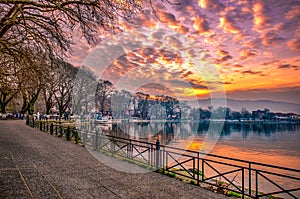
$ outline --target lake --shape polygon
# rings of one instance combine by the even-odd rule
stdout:
[[[294,168],[298,168],[300,164],[300,123],[227,123],[218,122],[210,124],[210,122],[199,122],[193,121],[191,122],[125,122],[104,127],[104,130],[114,135],[126,135],[132,138],[151,142],[155,142],[158,137],[162,144],[192,150],[203,150],[203,140],[210,144],[216,144],[207,152],[219,155],[241,159]]]
[[[112,135],[123,136],[150,142],[155,142],[158,138],[162,144],[190,150],[201,151],[212,154],[235,158],[250,161],[285,167],[299,169],[300,161],[300,123],[268,123],[258,122],[254,123],[230,122],[202,122],[194,121],[172,122],[156,122],[124,122],[103,127],[103,130]],[[262,180],[259,185],[259,190],[268,192],[277,189],[272,185]],[[276,180],[283,186],[295,186],[299,187],[298,182],[286,181],[279,178]],[[285,198],[289,196],[279,195]],[[284,174],[290,174],[288,171]],[[295,195],[299,196],[299,192]]]

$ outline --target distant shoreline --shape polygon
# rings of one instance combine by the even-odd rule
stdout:
[[[192,120],[180,119],[182,120],[132,120],[134,121],[127,120],[122,120],[134,123],[146,123],[151,122],[164,123],[178,123],[197,122],[201,123],[216,122],[220,122],[234,124],[257,124],[297,124],[299,123],[300,125],[300,120],[284,121],[280,121],[262,120],[228,120],[216,119],[210,120],[212,119],[194,120],[190,119]],[[115,121],[113,121],[113,123],[118,122],[122,122],[118,120]]]

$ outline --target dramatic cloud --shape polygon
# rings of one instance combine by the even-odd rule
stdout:
[[[194,23],[193,26],[196,31],[199,31],[200,34],[204,34],[209,33],[211,32],[207,21],[206,21],[204,17],[198,16],[194,17],[192,19]]]
[[[273,31],[270,31],[262,33],[260,37],[262,41],[262,44],[265,46],[277,46],[283,42],[284,40],[283,38],[279,36]]]
[[[238,64],[234,64],[233,67],[238,68],[243,68],[245,66]]]
[[[161,4],[160,1],[152,3],[155,7],[155,14],[150,7],[146,8],[142,14],[138,14],[131,22],[120,20],[120,30],[125,32],[137,28],[149,28],[154,31],[148,34],[139,32],[119,42],[128,46],[136,44],[143,47],[120,57],[112,62],[106,72],[107,77],[114,79],[127,75],[136,82],[150,80],[170,86],[183,97],[188,97],[195,93],[199,96],[207,96],[209,92],[201,76],[195,67],[204,68],[208,65],[215,67],[220,75],[227,92],[254,89],[273,89],[299,87],[300,47],[300,3],[295,0],[286,0],[282,1],[272,0],[239,0],[235,1],[213,0],[193,0],[180,1],[180,5]],[[70,59],[78,66],[84,58],[94,47],[80,40],[74,48],[74,54]],[[123,49],[114,47],[104,46],[103,54],[97,56],[106,63],[110,60],[111,54],[117,52],[122,53]],[[145,40],[149,40],[158,46],[164,45],[170,48],[171,52],[160,47],[150,48],[147,42],[143,45]],[[109,40],[108,34],[100,37],[104,41]],[[187,88],[186,84],[194,88]],[[192,58],[195,63],[190,63]],[[94,62],[95,66],[99,63]],[[171,32],[176,34],[168,34]]]
[[[280,69],[290,69],[291,68],[295,70],[299,70],[300,68],[299,66],[287,64],[284,64],[277,67]]]
[[[293,39],[288,42],[288,46],[293,50],[296,51],[300,51],[300,38],[296,39]]]
[[[258,71],[246,70],[247,71],[242,71],[241,74],[248,75],[259,75],[264,76],[263,72],[262,71]]]
[[[256,31],[260,31],[262,29],[267,28],[265,27],[269,26],[270,20],[269,15],[268,17],[267,12],[266,5],[264,3],[265,1],[260,0],[253,4],[253,16],[254,28]]]
[[[230,54],[229,56],[229,52],[225,50],[218,50],[217,53],[221,58],[216,59],[216,63],[220,63],[224,62],[233,58]]]
[[[222,27],[225,32],[228,32],[236,34],[240,33],[241,31],[239,27],[233,23],[233,21],[227,17],[221,17],[220,20],[220,27]]]
[[[176,19],[175,15],[163,11],[159,11],[158,13],[157,11],[157,14],[160,20],[168,25],[169,27],[170,28],[179,32],[183,34],[186,34],[188,32],[188,28],[183,25]]]
[[[241,59],[251,59],[259,55],[259,51],[254,49],[241,49],[240,51],[240,55]]]
[[[211,9],[216,11],[220,11],[220,10],[224,9],[225,6],[217,0],[199,0],[198,3],[199,7],[206,9]]]
[[[300,6],[299,4],[295,6],[294,6],[285,14],[285,18],[288,20],[299,20],[300,18]]]

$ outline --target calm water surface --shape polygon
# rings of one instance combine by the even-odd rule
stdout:
[[[179,148],[200,151],[205,151],[212,154],[235,158],[250,161],[291,168],[300,169],[300,124],[282,123],[242,123],[204,122],[184,122],[139,122],[125,122],[103,127],[103,130],[114,135],[123,136],[150,142],[155,142],[158,138],[162,144]],[[291,188],[300,187],[299,182],[278,178],[273,176],[272,178],[282,186]],[[266,192],[277,190],[274,186],[266,181],[261,180],[259,184],[259,190]],[[294,175],[296,173],[291,173],[284,171],[278,171],[282,174]],[[215,165],[221,170],[226,170],[226,168],[219,165]],[[278,195],[284,198],[290,198],[286,195]],[[295,196],[300,197],[300,192],[298,191]],[[235,181],[240,181],[238,176]],[[269,170],[273,172],[279,172],[275,170]],[[299,172],[295,176],[300,177]],[[252,187],[256,186],[253,183]]]
[[[198,151],[207,149],[208,153],[229,157],[281,166],[293,168],[299,168],[300,162],[300,124],[282,123],[231,123],[197,122],[194,121],[190,122],[148,122],[150,123],[124,122],[119,124],[115,124],[103,128],[113,135],[124,135],[132,138],[151,142],[155,142],[157,138],[164,144],[180,148],[194,150]],[[215,144],[213,147],[205,148],[208,144]]]

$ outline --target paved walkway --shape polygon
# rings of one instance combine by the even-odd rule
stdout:
[[[114,170],[109,167],[102,164],[98,161],[84,148],[56,137],[40,132],[25,125],[25,121],[0,121],[0,198],[105,198],[195,198],[226,198],[225,196],[188,184],[182,182],[153,172],[142,174],[132,174]]]

